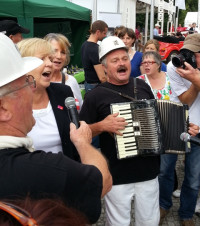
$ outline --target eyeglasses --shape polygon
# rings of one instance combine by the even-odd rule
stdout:
[[[3,96],[4,96],[19,90],[27,86],[29,86],[33,89],[37,88],[36,87],[36,82],[33,76],[31,75],[27,75],[26,78],[26,82],[23,86],[16,88],[12,90],[8,90],[10,91],[0,93],[0,97]]]
[[[0,209],[6,212],[15,218],[21,225],[26,226],[38,226],[37,222],[33,219],[29,213],[23,209],[10,203],[2,202],[0,202]]]
[[[153,61],[149,61],[147,62],[141,62],[141,65],[152,65],[157,62]]]

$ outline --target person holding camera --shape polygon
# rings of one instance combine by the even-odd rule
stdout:
[[[199,111],[200,113],[200,94],[196,84],[193,83],[191,78],[193,71],[196,77],[198,71],[199,70],[195,68],[200,68],[200,34],[193,34],[187,36],[184,42],[182,49],[180,50],[180,54],[167,65],[167,69],[170,81],[172,91],[171,100],[177,102],[181,102],[189,106],[189,122],[199,126],[200,124]],[[181,225],[194,226],[193,217],[194,212],[200,186],[200,177],[199,179],[200,171],[200,146],[195,144],[191,143],[191,151],[185,154],[185,172],[184,179],[181,190],[180,201],[180,207],[178,211],[181,221]],[[159,177],[160,189],[160,202],[161,218],[160,225],[167,214],[169,210],[172,205],[172,196],[174,181],[174,170],[177,159],[177,155],[173,154],[169,154],[162,157],[161,170]],[[200,138],[200,134],[199,133],[195,136]],[[191,79],[191,81],[187,80],[187,77]]]
[[[182,68],[177,68],[177,70],[176,70],[179,75],[185,79],[189,80],[196,88],[197,89],[200,91],[200,73],[199,69],[195,68],[192,67],[189,63],[185,62],[184,63],[185,67],[186,65],[187,70],[186,70]]]

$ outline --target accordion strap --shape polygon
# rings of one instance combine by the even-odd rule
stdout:
[[[119,92],[107,87],[101,86],[100,87],[109,91],[113,93],[117,94],[130,100],[133,101],[137,100],[137,93],[136,82],[136,78],[133,78],[134,86],[134,94],[135,98],[132,97],[123,93]]]
[[[135,77],[133,78],[134,88],[134,96],[137,101],[137,81]]]

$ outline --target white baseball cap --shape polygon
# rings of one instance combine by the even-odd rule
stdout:
[[[0,65],[1,63],[0,70],[0,87],[1,87],[19,78],[41,65],[43,62],[42,60],[36,57],[24,57],[22,58],[17,48],[10,38],[5,35],[6,34],[0,33]]]
[[[156,22],[155,27],[159,27],[161,26],[157,23]]]
[[[105,55],[114,50],[123,48],[124,49],[128,51],[128,50],[124,43],[121,39],[116,36],[110,36],[106,38],[104,38],[99,47],[99,59],[101,60]]]

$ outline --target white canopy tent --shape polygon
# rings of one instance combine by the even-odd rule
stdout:
[[[149,20],[148,22],[149,12],[151,17],[150,24],[150,38],[153,32],[154,24],[158,22],[161,26],[162,31],[163,29],[163,24],[164,16],[164,12],[168,12],[170,21],[171,23],[175,23],[175,16],[176,8],[173,3],[173,0],[169,0],[169,3],[162,0],[139,0],[141,1],[135,0],[95,0],[69,0],[74,3],[92,9],[92,21],[100,19],[105,20],[109,27],[115,27],[119,25],[123,25],[131,28],[135,31],[136,23],[136,13],[140,12],[145,13],[145,41],[147,38]],[[157,11],[159,8],[159,16],[158,20],[154,23],[154,11]]]

